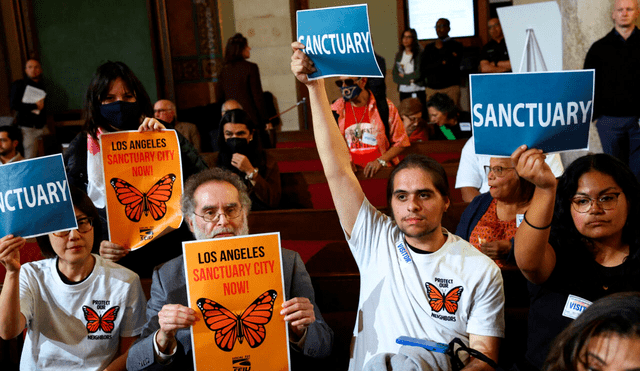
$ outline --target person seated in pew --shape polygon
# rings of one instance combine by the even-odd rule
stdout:
[[[248,188],[254,211],[273,209],[278,207],[281,195],[281,183],[279,170],[277,162],[261,147],[260,139],[256,134],[255,125],[246,112],[240,109],[234,109],[226,112],[222,118],[219,126],[218,141],[220,149],[216,165],[220,167],[231,171],[243,178],[245,183]]]
[[[419,142],[425,142],[429,140],[430,134],[429,128],[426,121],[422,117],[422,113],[423,107],[418,98],[410,98],[403,99],[399,108],[399,113],[402,119],[404,127],[409,137],[410,143]]]
[[[482,194],[474,199],[466,208],[456,229],[456,234],[469,242],[478,249],[497,262],[498,266],[503,266],[506,261],[513,262],[512,247],[512,240],[520,223],[521,217],[527,209],[535,188],[533,184],[519,176],[511,159],[492,157],[490,161],[490,165],[485,167],[490,189],[488,193]]]
[[[0,166],[6,164],[25,160],[21,153],[22,149],[22,134],[18,126],[0,126]]]
[[[69,183],[85,191],[91,199],[98,210],[100,217],[94,222],[102,224],[102,234],[95,237],[103,241],[104,249],[100,252],[102,256],[133,270],[142,277],[150,277],[153,267],[178,255],[180,251],[169,251],[162,245],[155,245],[160,241],[171,239],[182,241],[184,236],[190,235],[186,226],[149,243],[145,248],[131,252],[127,246],[119,246],[108,241],[108,229],[106,215],[106,196],[107,186],[103,174],[102,156],[99,139],[102,133],[129,130],[147,131],[159,129],[164,129],[164,125],[152,117],[153,111],[149,97],[142,84],[128,66],[121,62],[106,62],[98,67],[86,92],[84,113],[85,123],[83,130],[73,139],[63,156]],[[190,175],[208,167],[191,143],[178,132],[182,170],[185,179]],[[154,250],[154,254],[147,254],[142,251]]]
[[[497,361],[500,338],[504,336],[504,297],[502,274],[494,262],[465,241],[442,228],[442,215],[450,206],[448,181],[444,168],[434,160],[424,155],[411,154],[396,166],[388,180],[387,197],[393,217],[382,214],[370,204],[351,168],[348,149],[339,128],[335,125],[326,92],[323,79],[309,80],[307,75],[315,71],[313,63],[302,50],[305,45],[294,41],[291,68],[296,78],[308,87],[316,144],[341,224],[360,273],[361,283],[357,317],[353,335],[349,370],[363,370],[376,354],[396,354],[401,346],[395,342],[400,335],[447,343],[458,337],[468,346]],[[416,353],[421,362],[444,369],[451,369],[447,356],[420,348]],[[478,359],[465,359],[466,369],[488,370],[492,367]]]
[[[462,200],[465,202],[470,202],[478,195],[489,191],[488,179],[486,175],[485,168],[490,165],[490,156],[484,155],[476,155],[474,137],[472,136],[465,144],[462,150],[456,178],[455,188],[461,190]],[[545,161],[550,167],[556,177],[562,176],[564,169],[560,156],[558,153],[546,155]]]
[[[471,118],[468,112],[459,112],[457,107],[453,100],[448,95],[441,93],[435,93],[427,102],[427,108],[429,115],[430,123],[437,126],[430,137],[431,140],[452,140],[470,138],[472,134],[471,127]]]
[[[530,307],[528,319],[529,325],[527,348],[520,370],[541,369],[553,339],[577,317],[592,302],[609,294],[626,291],[640,291],[640,190],[640,184],[627,165],[612,156],[604,154],[587,155],[574,161],[557,181],[546,162],[541,150],[528,148],[523,144],[511,156],[518,174],[536,186],[533,197],[515,236],[514,251],[517,265],[529,283]]]
[[[235,109],[243,109],[242,105],[237,101],[233,99],[228,99],[222,104],[221,109],[221,113],[224,117],[224,114],[228,111]]]
[[[125,370],[127,351],[140,334],[145,321],[144,312],[146,301],[138,275],[128,269],[108,261],[91,252],[97,250],[100,242],[101,228],[97,211],[87,195],[75,187],[70,187],[78,228],[37,237],[38,244],[45,259],[20,265],[20,249],[25,243],[25,239],[9,234],[0,239],[0,261],[7,271],[0,296],[0,336],[6,340],[16,337],[26,328],[26,336],[20,360],[20,370],[50,369]]]
[[[362,168],[366,177],[371,177],[384,167],[398,164],[399,158],[405,148],[411,145],[395,105],[387,98],[385,103],[377,101],[373,94],[368,88],[368,79],[364,77],[354,77],[342,76],[335,82],[341,91],[342,97],[336,100],[330,108],[338,115],[337,120],[340,131],[348,146],[350,152],[353,169]]]
[[[610,295],[597,300],[590,306],[556,338],[544,366],[543,370],[554,371],[580,371],[604,369],[609,370],[640,370],[640,292],[627,292]]]
[[[150,299],[147,306],[147,321],[140,339],[131,347],[127,361],[127,370],[134,371],[144,369],[164,369],[193,370],[193,360],[190,327],[197,321],[202,319],[198,311],[188,307],[187,294],[183,257],[180,256],[154,269]],[[249,235],[248,216],[251,206],[248,190],[238,175],[220,168],[213,168],[190,177],[186,183],[181,201],[182,212],[189,227],[197,240]],[[311,280],[298,253],[282,248],[282,265],[285,284],[285,301],[276,315],[281,315],[288,324],[291,353],[295,370],[303,370],[305,362],[316,362],[313,358],[326,358],[331,352],[333,341],[333,332],[324,320],[315,302]]]
[[[199,154],[201,151],[201,141],[200,134],[196,125],[192,123],[178,121],[176,106],[172,101],[166,99],[162,99],[155,102],[153,109],[155,118],[164,122],[166,127],[169,129],[174,129],[187,139],[191,143]]]

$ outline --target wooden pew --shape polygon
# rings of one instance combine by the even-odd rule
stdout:
[[[284,209],[304,208],[325,209],[335,209],[333,203],[326,178],[322,171],[301,171],[299,172],[281,173],[282,196],[279,208]],[[371,178],[365,178],[362,171],[358,171],[356,175],[367,197],[372,204],[377,207],[387,207],[386,191],[387,181],[393,169],[391,168],[384,168],[377,173]],[[457,175],[458,163],[446,163],[442,164],[448,179],[451,202],[462,202],[462,198],[460,190],[455,188],[455,180]]]
[[[315,171],[322,170],[317,150],[315,146],[299,148],[294,147],[284,148],[272,148],[265,151],[278,162],[281,173],[289,172],[308,171]],[[462,149],[467,140],[465,139],[449,141],[447,140],[431,141],[422,143],[415,143],[405,151],[404,155],[412,153],[417,153],[424,154],[433,158],[440,163],[444,163],[459,160]],[[210,167],[214,165],[217,157],[217,153],[202,153],[201,155]]]

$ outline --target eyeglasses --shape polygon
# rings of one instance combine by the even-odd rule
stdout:
[[[224,214],[227,219],[234,219],[238,218],[241,214],[243,207],[237,205],[233,205],[228,207],[226,207],[221,213],[218,208],[212,208],[205,211],[203,215],[199,215],[194,212],[194,216],[195,215],[202,218],[206,222],[216,223],[219,221],[221,214]]]
[[[605,194],[596,199],[591,198],[586,196],[579,196],[572,198],[571,202],[572,206],[576,212],[582,213],[586,213],[591,210],[594,202],[603,210],[610,210],[615,209],[617,205],[620,192],[616,193],[611,193]]]
[[[417,122],[422,119],[422,113],[417,113],[419,114],[411,115],[413,116],[404,115],[409,121],[413,123]]]
[[[487,176],[488,176],[490,172],[493,172],[496,177],[502,177],[507,174],[504,174],[504,171],[510,169],[515,169],[515,167],[511,167],[493,166],[495,167],[488,166],[484,166],[485,172]]]
[[[337,86],[338,87],[340,88],[344,86],[345,87],[349,87],[354,85],[356,81],[360,80],[360,78],[355,79],[347,78],[349,79],[341,80],[336,80],[335,82]]]
[[[154,113],[156,113],[169,112],[173,110],[171,109],[154,109]]]
[[[85,217],[77,220],[78,229],[77,227],[78,232],[83,233],[83,234],[88,232],[92,230],[93,228],[93,218],[91,217]],[[54,232],[53,234],[54,236],[59,237],[65,237],[69,235],[71,231],[72,230],[66,230],[68,231]]]

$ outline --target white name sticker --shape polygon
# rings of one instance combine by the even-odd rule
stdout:
[[[462,131],[471,131],[471,123],[467,122],[460,122],[459,124],[461,132]]]
[[[573,295],[569,295],[563,311],[562,315],[569,318],[575,319],[587,308],[593,303],[578,296]]]
[[[516,217],[516,227],[519,227],[521,223],[522,223],[524,218],[524,214],[517,214]]]
[[[369,145],[375,146],[377,145],[377,141],[376,136],[375,136],[370,133],[364,132],[362,138],[362,143]]]

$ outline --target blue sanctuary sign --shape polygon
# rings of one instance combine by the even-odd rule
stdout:
[[[23,237],[32,237],[57,231],[68,230],[78,228],[61,154],[57,154],[8,164],[0,166],[0,217],[2,221],[0,225],[0,237],[10,234]]]
[[[476,154],[503,156],[509,156],[518,146],[525,144],[530,148],[538,148],[548,153],[582,149],[588,149],[589,130],[593,112],[594,70],[526,73],[486,74],[471,75],[470,80],[473,135],[475,139]]]
[[[297,40],[307,46],[303,50],[314,63],[317,71],[307,77],[312,80],[324,77],[337,76],[384,77],[376,61],[370,31],[367,4],[361,5],[347,6],[297,11]]]

